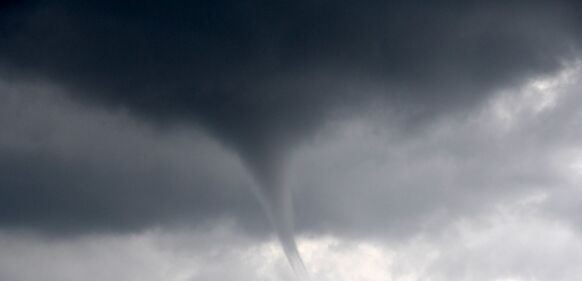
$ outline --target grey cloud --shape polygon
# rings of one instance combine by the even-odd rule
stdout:
[[[426,278],[433,280],[449,280],[457,278],[470,281],[503,279],[518,280],[573,280],[580,274],[579,269],[576,265],[582,260],[580,236],[567,225],[543,218],[536,215],[534,207],[525,204],[517,208],[512,207],[489,217],[463,221],[456,225],[457,231],[454,235],[451,231],[435,241],[440,253],[439,258],[427,268],[421,279]]]
[[[581,135],[571,128],[580,122],[577,91],[579,78],[577,73],[569,85],[549,90],[557,92],[554,106],[539,113],[535,109],[541,94],[518,88],[508,89],[471,114],[435,120],[423,130],[412,134],[401,134],[401,128],[387,124],[384,116],[364,116],[360,120],[343,121],[324,128],[312,140],[296,150],[287,168],[285,184],[294,189],[297,228],[304,233],[332,233],[336,235],[404,237],[412,233],[437,230],[459,217],[475,215],[493,208],[497,204],[536,192],[546,192],[550,195],[548,210],[563,220],[576,222],[576,182],[570,182],[562,169],[569,164],[558,158],[569,149],[577,149]],[[3,131],[0,135],[2,211],[1,222],[4,227],[27,227],[39,230],[79,232],[98,231],[130,231],[178,222],[200,227],[224,218],[233,220],[243,229],[261,235],[266,233],[265,219],[251,193],[252,179],[233,151],[227,150],[203,134],[188,127],[156,130],[121,111],[104,111],[76,104],[63,97],[55,86],[41,84],[4,84],[1,110]],[[513,112],[511,127],[506,127],[506,120],[497,115],[495,102],[508,101],[505,106]]]
[[[341,233],[352,236],[387,236],[405,237],[413,233],[438,230],[453,220],[489,211],[506,202],[537,193],[549,195],[548,203],[557,211],[559,219],[574,223],[579,223],[578,209],[580,176],[573,165],[581,162],[579,153],[581,136],[577,128],[581,120],[578,108],[580,104],[580,70],[567,82],[563,81],[553,88],[538,92],[529,84],[502,92],[487,104],[463,118],[445,118],[434,122],[424,130],[405,137],[396,129],[386,129],[384,120],[350,122],[332,137],[323,135],[296,154],[290,170],[291,183],[299,189],[296,194],[297,220],[301,229],[306,232]],[[538,106],[548,93],[555,95],[552,104],[539,112]],[[500,115],[498,106],[504,106],[512,117]],[[556,78],[548,78],[555,83]]]
[[[424,224],[489,207],[494,201],[559,184],[561,180],[548,158],[561,145],[574,145],[580,137],[570,129],[579,123],[575,108],[579,100],[561,101],[557,109],[538,116],[525,114],[512,132],[499,135],[502,129],[471,120],[496,97],[496,90],[515,88],[530,79],[559,71],[567,60],[579,53],[579,3],[564,1],[542,2],[521,1],[476,3],[420,3],[327,1],[313,2],[230,2],[200,1],[193,4],[144,2],[139,9],[122,2],[16,1],[0,12],[0,63],[3,77],[17,81],[48,81],[59,86],[67,98],[40,100],[15,93],[3,96],[1,166],[3,178],[3,224],[51,227],[110,228],[138,228],[181,217],[197,222],[210,217],[231,216],[243,226],[262,224],[255,219],[262,218],[247,187],[251,180],[231,148],[260,173],[273,174],[279,167],[278,158],[301,140],[310,139],[292,157],[288,185],[297,186],[298,228],[305,232],[358,230],[406,232],[418,230]],[[365,115],[367,110],[388,111],[394,119],[377,121],[381,134],[368,133],[313,145],[343,113]],[[177,136],[174,128],[184,125],[206,130],[226,146],[222,147],[204,136],[206,144],[195,141],[202,134]],[[405,131],[421,123],[412,135]],[[86,104],[101,104],[100,110]]]
[[[337,106],[360,104],[372,96],[405,106],[403,111],[414,119],[423,119],[438,112],[462,109],[484,99],[492,90],[518,82],[527,77],[558,70],[563,60],[579,47],[578,5],[574,2],[489,1],[468,3],[453,1],[422,3],[406,1],[317,1],[286,1],[274,3],[269,1],[242,1],[152,2],[86,1],[82,3],[71,1],[25,1],[5,7],[1,20],[4,27],[0,39],[0,60],[7,73],[18,76],[45,77],[72,88],[71,94],[82,99],[103,101],[107,104],[125,106],[151,120],[174,118],[193,120],[234,148],[260,173],[270,170],[289,146],[317,128]],[[363,93],[362,88],[378,89],[373,93]]]
[[[538,216],[540,202],[535,200],[503,204],[502,208],[478,216],[462,218],[449,225],[440,233],[428,235],[422,233],[397,241],[373,241],[365,239],[339,239],[332,236],[300,239],[307,253],[306,259],[317,280],[353,280],[354,276],[373,281],[386,280],[450,280],[462,278],[469,281],[492,280],[575,280],[581,273],[578,265],[582,259],[582,239],[567,225]],[[98,280],[105,278],[112,280],[238,280],[242,278],[256,280],[294,280],[281,252],[276,251],[275,241],[259,242],[243,235],[236,229],[221,225],[203,231],[189,232],[155,230],[128,235],[95,235],[62,241],[40,239],[36,236],[0,234],[0,278],[21,281],[44,279],[49,280],[75,279]]]
[[[247,237],[238,230],[223,225],[215,226],[199,231],[180,231],[152,230],[129,234],[108,234],[90,235],[61,240],[46,239],[38,236],[19,233],[15,234],[0,232],[0,245],[3,250],[0,254],[0,278],[4,280],[29,281],[41,279],[52,281],[80,279],[89,281],[106,279],[114,281],[135,280],[145,280],[194,281],[211,280],[228,281],[240,279],[266,281],[283,280],[288,281],[295,280],[281,252],[271,253],[276,243],[261,244],[252,238]]]
[[[238,159],[211,139],[191,129],[178,129],[158,131],[131,119],[124,113],[90,109],[74,104],[58,95],[58,91],[49,85],[26,86],[3,83],[0,109],[2,130],[0,134],[0,224],[4,227],[30,228],[55,233],[72,233],[133,231],[157,225],[170,225],[180,223],[187,227],[199,227],[210,221],[225,219],[245,223],[240,226],[256,233],[265,230],[264,218],[250,189],[251,179]]]
[[[542,280],[572,279],[579,272],[568,262],[545,263],[544,254],[580,260],[579,235],[563,225],[580,226],[580,176],[576,171],[580,156],[580,71],[566,84],[531,83],[568,69],[580,55],[582,7],[578,1],[314,1],[172,1],[161,4],[155,1],[5,1],[0,6],[0,228],[4,231],[32,230],[57,234],[65,244],[75,239],[61,234],[114,233],[173,227],[194,227],[197,235],[213,226],[234,223],[234,234],[246,229],[252,239],[265,237],[265,217],[251,191],[254,181],[274,182],[281,173],[285,185],[295,192],[296,228],[304,235],[380,240],[398,246],[410,237],[428,237],[443,253],[427,272],[436,280],[449,280],[462,275],[475,281],[529,272]],[[510,221],[499,236],[495,224],[477,228],[489,240],[471,252],[439,236],[460,221],[468,221],[531,195],[542,196],[534,221]],[[239,267],[238,244],[214,245],[209,242],[202,251],[206,256],[197,264],[205,269],[190,278],[228,280],[255,275],[254,268]],[[13,261],[2,253],[0,257],[0,277],[18,280],[39,279],[27,270],[12,270]],[[534,239],[524,247],[506,237],[515,232],[521,240],[539,232],[553,239],[565,238],[566,244]],[[143,275],[116,267],[109,279],[129,280]],[[17,253],[27,252],[26,247],[9,247],[14,241],[0,235],[0,243]],[[236,275],[220,274],[220,265],[232,263]],[[55,280],[64,279],[57,260]],[[507,256],[501,263],[489,253]],[[32,244],[32,253],[46,245]],[[208,239],[229,240],[209,234]]]

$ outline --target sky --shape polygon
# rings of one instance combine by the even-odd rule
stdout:
[[[582,118],[582,4],[578,1],[327,1],[131,1],[13,0],[0,2],[0,280],[27,281],[31,280],[306,281],[458,281],[572,281],[582,275]]]

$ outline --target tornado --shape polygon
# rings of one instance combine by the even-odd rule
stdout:
[[[275,231],[287,259],[296,276],[299,281],[309,281],[310,277],[302,258],[298,250],[294,234],[294,230],[292,200],[291,194],[288,186],[283,185],[277,186],[266,186],[259,184],[257,190],[257,195],[266,214],[268,219]]]
[[[295,274],[298,281],[310,281],[311,279],[308,271],[298,249],[295,237],[293,204],[291,187],[284,183],[284,170],[282,166],[286,161],[282,159],[282,150],[266,152],[263,149],[262,153],[249,154],[245,161],[255,179],[255,183],[253,190],[261,205],[270,223],[273,228],[283,250],[289,264]]]

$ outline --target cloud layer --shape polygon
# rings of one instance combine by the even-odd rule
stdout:
[[[3,24],[0,59],[6,71],[13,74],[48,78],[73,89],[70,95],[87,100],[99,100],[111,105],[121,105],[149,119],[176,117],[194,121],[234,148],[259,170],[268,169],[287,147],[317,128],[336,107],[360,105],[373,97],[403,106],[401,111],[415,119],[470,106],[484,99],[494,90],[521,81],[530,76],[544,74],[557,70],[579,47],[578,5],[574,2],[521,2],[491,1],[460,3],[455,1],[430,3],[373,1],[364,4],[357,1],[287,1],[275,3],[267,1],[200,1],[188,4],[180,1],[135,3],[114,1],[91,1],[80,4],[75,1],[42,2],[29,1],[8,6],[0,19]]]

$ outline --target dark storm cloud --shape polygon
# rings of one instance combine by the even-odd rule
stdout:
[[[21,80],[37,79],[50,81],[66,88],[65,92],[76,100],[116,109],[125,108],[144,119],[165,124],[177,121],[196,124],[239,153],[257,173],[272,175],[285,150],[317,129],[339,109],[358,110],[368,102],[377,102],[414,120],[424,120],[437,114],[468,110],[491,95],[494,91],[561,68],[562,62],[579,51],[579,4],[564,2],[504,1],[420,3],[413,1],[392,2],[372,1],[186,1],[31,1],[5,3],[0,12],[0,73],[8,79]],[[98,151],[92,156],[83,158],[82,149],[55,147],[44,150],[10,151],[11,145],[1,151],[0,172],[3,179],[0,218],[4,224],[35,224],[118,228],[142,226],[183,215],[209,217],[224,211],[239,216],[249,213],[246,223],[259,216],[242,194],[249,194],[225,184],[205,181],[202,175],[191,176],[178,183],[172,182],[187,172],[171,173],[172,165],[143,168],[139,155],[149,155],[159,144],[144,145],[123,161],[111,156],[118,146],[130,147],[147,136],[117,136],[106,128],[96,133],[93,140],[81,140],[70,144],[85,143],[84,149]],[[16,113],[3,125],[4,133],[15,129],[21,121]],[[69,130],[83,133],[99,127],[90,121]],[[111,140],[110,148],[100,150],[98,141],[105,136]],[[92,157],[102,159],[97,165],[87,164]],[[61,154],[66,152],[81,155],[70,159]],[[45,125],[42,120],[31,126],[42,129]],[[67,124],[71,121],[62,119],[54,123]],[[199,157],[201,163],[213,157]],[[196,186],[186,192],[186,186]],[[305,219],[307,225],[316,223]],[[177,146],[186,151],[188,146]]]
[[[399,134],[398,130],[368,116],[359,121],[349,121],[338,128],[327,127],[316,135],[315,139],[294,153],[287,171],[288,185],[294,188],[297,211],[296,225],[301,232],[357,236],[405,237],[418,231],[439,229],[459,216],[472,216],[502,202],[539,192],[550,193],[550,212],[567,221],[578,221],[578,182],[568,183],[569,158],[561,158],[564,153],[575,158],[582,136],[578,128],[582,119],[578,108],[582,100],[579,94],[580,76],[577,70],[568,85],[545,90],[556,95],[553,105],[540,112],[536,109],[544,95],[513,89],[497,97],[465,118],[447,118],[433,122],[430,127],[413,136]],[[0,224],[2,228],[20,227],[57,233],[117,232],[133,231],[157,225],[166,226],[181,225],[205,227],[226,218],[256,235],[265,235],[269,230],[266,221],[250,191],[251,179],[234,155],[200,133],[179,129],[157,131],[132,118],[122,111],[111,111],[82,106],[65,99],[50,85],[0,83],[0,168]],[[497,116],[496,103],[509,110],[512,128],[507,128],[504,117]]]
[[[243,223],[239,226],[256,234],[267,229],[264,216],[250,190],[250,179],[237,159],[207,138],[189,130],[172,130],[162,133],[134,122],[121,112],[94,110],[72,104],[51,91],[47,85],[23,86],[0,83],[0,171],[0,227],[40,230],[53,234],[122,231],[134,231],[153,226],[182,225],[186,227],[201,227],[207,223],[225,220]]]
[[[95,167],[80,159],[64,159],[57,155],[44,155],[36,150],[33,155],[0,153],[0,174],[2,187],[0,191],[0,224],[6,227],[39,230],[55,233],[119,232],[134,231],[155,225],[162,226],[169,226],[181,223],[187,227],[198,227],[207,222],[236,219],[237,222],[244,221],[240,226],[254,233],[264,234],[266,225],[262,223],[263,217],[252,195],[245,190],[246,186],[225,186],[224,182],[206,178],[201,175],[184,183],[171,178],[180,174],[159,168],[155,171],[142,167],[130,169],[115,165]]]
[[[150,119],[177,117],[196,121],[238,151],[260,170],[268,170],[280,150],[317,127],[337,105],[359,104],[371,95],[410,106],[405,109],[418,118],[443,110],[474,104],[491,91],[530,76],[555,71],[578,43],[576,4],[558,2],[504,1],[463,1],[427,2],[405,1],[200,1],[193,2],[173,1],[49,1],[25,1],[7,5],[2,14],[2,31],[0,39],[0,60],[7,73],[47,78],[70,87],[76,97],[128,107]],[[374,94],[360,90],[366,86],[375,89]]]

